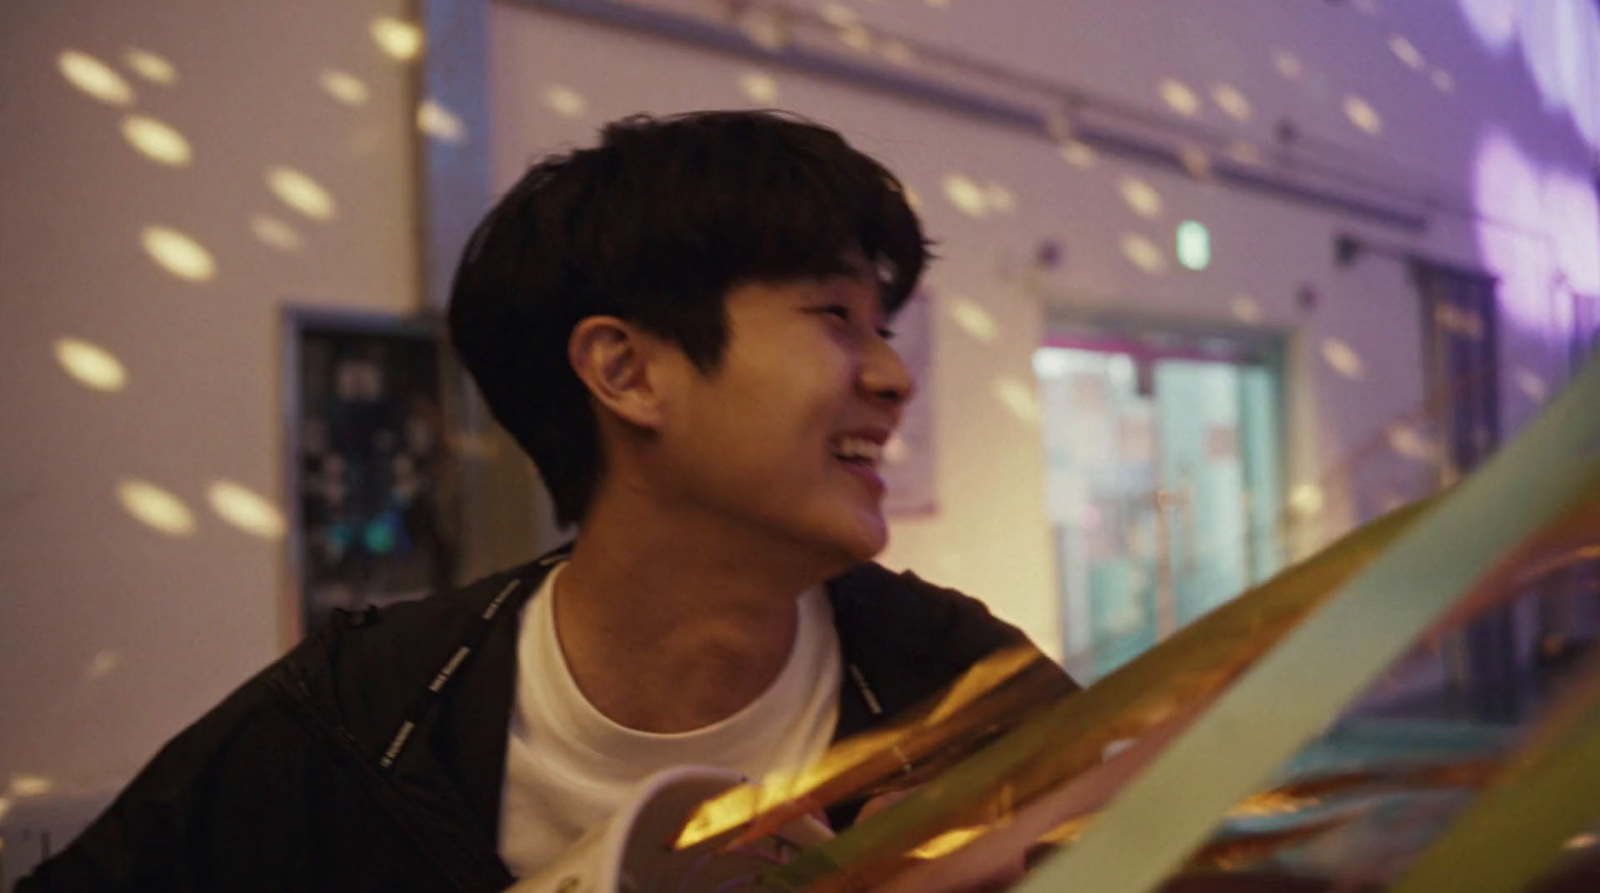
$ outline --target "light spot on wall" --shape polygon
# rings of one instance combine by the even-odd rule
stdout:
[[[1471,340],[1482,339],[1484,332],[1484,323],[1480,314],[1470,309],[1457,307],[1449,304],[1440,303],[1434,310],[1433,319],[1434,324],[1440,331]]]
[[[979,218],[986,216],[989,210],[985,191],[975,182],[962,174],[950,174],[945,177],[942,184],[945,197],[960,212],[972,217]]]
[[[1159,194],[1147,181],[1134,177],[1124,177],[1119,183],[1119,191],[1125,203],[1139,216],[1153,219],[1159,217],[1163,210],[1163,203]]]
[[[914,53],[909,46],[899,40],[883,40],[880,44],[880,50],[886,59],[894,64],[902,66],[909,66],[915,63],[916,59]]]
[[[1186,117],[1194,117],[1199,113],[1201,103],[1198,95],[1187,85],[1175,79],[1169,78],[1162,80],[1158,86],[1158,93],[1165,104],[1173,111]]]
[[[999,330],[998,325],[990,313],[976,302],[964,297],[956,296],[949,303],[951,317],[966,334],[981,342],[991,343],[996,340]]]
[[[1274,68],[1282,77],[1292,80],[1298,80],[1304,75],[1304,66],[1301,60],[1294,54],[1286,50],[1279,49],[1274,52],[1273,59]]]
[[[149,482],[136,479],[126,479],[118,484],[117,495],[123,508],[138,521],[162,533],[177,537],[191,536],[197,530],[194,516],[187,506],[173,494]]]
[[[134,102],[134,91],[125,79],[108,65],[89,54],[74,50],[66,50],[58,56],[58,69],[71,85],[94,98],[111,105],[124,106]]]
[[[12,806],[10,798],[0,797],[0,821],[3,821],[9,812]]]
[[[1371,135],[1377,135],[1381,134],[1383,127],[1382,119],[1376,109],[1363,98],[1354,95],[1346,97],[1343,103],[1343,109],[1346,116],[1356,127]]]
[[[740,16],[739,27],[746,38],[756,45],[771,52],[781,51],[789,42],[789,30],[785,20],[775,12],[764,7],[752,5]]]
[[[1507,135],[1491,128],[1479,145],[1474,172],[1474,204],[1484,215],[1477,225],[1479,252],[1486,268],[1500,276],[1499,300],[1506,317],[1525,331],[1538,332],[1554,343],[1568,338],[1570,303],[1561,292],[1561,281],[1578,293],[1600,293],[1600,208],[1587,175],[1556,169],[1544,170]]]
[[[1038,424],[1041,412],[1034,387],[1030,384],[1013,377],[1005,376],[996,379],[993,384],[993,393],[1000,402],[1018,421],[1030,426]]]
[[[1520,231],[1537,225],[1543,214],[1540,196],[1541,189],[1540,174],[1533,161],[1505,133],[1491,130],[1479,144],[1474,169],[1474,203],[1483,216],[1477,226],[1479,252],[1485,267],[1500,276],[1499,302],[1507,317],[1525,329],[1545,332],[1551,327],[1548,288],[1551,277],[1551,254],[1543,240]],[[1489,222],[1493,220],[1504,221],[1517,229]]]
[[[1437,463],[1440,458],[1439,447],[1409,424],[1397,423],[1389,426],[1385,429],[1385,439],[1389,446],[1397,455],[1420,462],[1431,464]]]
[[[454,112],[435,100],[427,99],[418,105],[416,120],[419,131],[433,138],[449,144],[463,144],[466,138],[466,128],[464,122]]]
[[[1197,180],[1210,181],[1214,180],[1214,172],[1211,157],[1206,151],[1194,145],[1184,144],[1177,149],[1177,154],[1180,162],[1188,174]]]
[[[1250,166],[1259,166],[1264,163],[1260,149],[1254,144],[1247,141],[1239,140],[1231,143],[1226,150],[1228,157],[1237,162]]]
[[[191,159],[190,145],[180,132],[157,119],[142,115],[131,115],[123,120],[122,133],[133,148],[145,157],[163,164],[178,167],[187,165]]]
[[[863,53],[871,52],[874,42],[871,32],[865,27],[858,24],[852,24],[838,29],[838,37],[843,44],[852,50]]]
[[[84,682],[96,682],[105,677],[115,670],[120,663],[120,653],[112,648],[98,652],[88,663],[83,673]]]
[[[255,237],[268,246],[285,251],[297,250],[303,244],[300,235],[290,225],[278,218],[263,214],[259,214],[251,218],[251,230]]]
[[[421,29],[412,23],[391,17],[381,17],[371,22],[370,33],[374,41],[383,52],[395,60],[404,62],[416,58],[423,48],[424,39]]]
[[[1253,113],[1252,105],[1246,97],[1233,85],[1226,83],[1218,83],[1212,87],[1212,98],[1222,111],[1230,117],[1242,122],[1250,120]]]
[[[30,774],[16,774],[11,777],[7,792],[8,796],[15,798],[24,798],[41,796],[50,792],[55,788],[54,781],[46,777]]]
[[[1335,337],[1324,338],[1320,346],[1320,352],[1323,359],[1336,373],[1350,380],[1358,380],[1365,377],[1365,367],[1360,355],[1347,343]]]
[[[1307,517],[1314,516],[1322,510],[1325,504],[1325,493],[1321,487],[1313,483],[1300,483],[1291,489],[1288,499],[1288,506],[1292,513],[1301,517]]]
[[[1388,46],[1392,53],[1402,62],[1412,69],[1420,71],[1426,67],[1426,62],[1421,52],[1410,40],[1399,34],[1391,34],[1388,39]]]
[[[1455,89],[1455,82],[1453,76],[1447,71],[1441,68],[1435,68],[1432,72],[1430,78],[1437,89],[1444,93],[1453,93]]]
[[[1084,170],[1090,169],[1096,164],[1097,156],[1093,149],[1081,141],[1069,139],[1062,142],[1059,147],[1059,153],[1066,162],[1079,169]]]
[[[336,214],[336,204],[332,196],[322,185],[305,173],[289,167],[278,166],[267,169],[267,182],[270,189],[279,200],[306,217],[321,221],[332,219]]]
[[[859,23],[859,13],[853,8],[841,2],[828,2],[823,4],[819,11],[820,16],[829,23],[837,27],[845,27]]]
[[[54,351],[57,361],[68,375],[91,389],[107,392],[121,391],[125,386],[127,377],[123,364],[110,352],[85,340],[69,336],[60,338],[55,342]]]
[[[142,243],[145,250],[157,264],[175,277],[194,282],[210,280],[215,276],[216,266],[211,254],[195,240],[176,230],[162,226],[149,226],[142,231]]]
[[[1515,35],[1522,0],[1457,0],[1458,5],[1481,42],[1488,48],[1496,50],[1507,48]]]
[[[263,497],[237,483],[224,480],[212,482],[207,492],[208,501],[212,509],[225,521],[244,532],[268,540],[280,539],[285,531],[285,521],[279,510]]]
[[[319,76],[319,83],[326,92],[337,101],[352,107],[365,104],[369,98],[369,90],[366,84],[354,75],[340,70],[329,69],[321,72]]]
[[[1009,188],[999,183],[990,183],[984,189],[984,201],[988,208],[1002,214],[1012,212],[1015,208],[1015,197]]]
[[[746,71],[739,75],[738,84],[742,92],[753,102],[770,105],[777,102],[779,94],[778,84],[772,76],[762,71]]]
[[[1230,302],[1230,311],[1235,318],[1241,322],[1252,325],[1260,322],[1262,318],[1262,311],[1257,301],[1248,295],[1236,295]]]
[[[583,115],[587,109],[587,101],[583,96],[571,88],[561,85],[549,85],[542,92],[543,99],[547,107],[561,117],[570,118],[577,118]]]
[[[124,54],[124,61],[138,74],[151,82],[166,86],[176,83],[178,77],[176,68],[168,59],[153,52],[138,48],[129,48]]]
[[[1157,244],[1147,237],[1139,234],[1126,233],[1121,237],[1120,246],[1123,256],[1136,267],[1147,274],[1156,275],[1165,272],[1167,266],[1165,254]]]
[[[1549,398],[1549,387],[1543,378],[1537,374],[1525,368],[1516,368],[1513,372],[1513,380],[1518,389],[1525,395],[1535,402],[1542,403]]]
[[[1600,295],[1600,201],[1593,179],[1560,170],[1551,170],[1545,174],[1540,193],[1541,212],[1553,240],[1557,265],[1573,290],[1586,295]]]

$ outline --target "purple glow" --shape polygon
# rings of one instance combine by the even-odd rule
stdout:
[[[1582,177],[1559,171],[1546,176],[1542,191],[1543,219],[1553,237],[1557,263],[1566,276],[1571,287],[1581,294],[1600,294],[1600,201],[1591,185]]]
[[[1523,6],[1520,34],[1523,58],[1542,96],[1545,108],[1552,110],[1572,109],[1576,115],[1579,111],[1577,92],[1583,90],[1589,61],[1586,57],[1595,28],[1599,27],[1590,0],[1541,0]]]
[[[1542,210],[1540,174],[1532,162],[1510,138],[1498,130],[1490,130],[1480,143],[1474,167],[1474,192],[1477,206],[1483,216],[1477,225],[1478,243],[1484,266],[1500,276],[1499,297],[1502,312],[1522,329],[1549,333],[1553,338],[1561,335],[1553,329],[1551,290],[1553,271],[1551,252],[1539,232]]]
[[[1472,29],[1485,46],[1494,51],[1507,49],[1515,35],[1521,4],[1520,0],[1458,0],[1458,4]]]
[[[1573,119],[1591,147],[1600,150],[1600,4],[1580,3],[1572,8],[1572,31],[1576,45],[1573,61],[1564,71],[1568,103]]]
[[[1553,112],[1566,110],[1590,146],[1600,150],[1600,10],[1592,0],[1456,0],[1465,18],[1484,46],[1494,52],[1509,50],[1514,40],[1520,45],[1522,59],[1540,94],[1544,108]]]

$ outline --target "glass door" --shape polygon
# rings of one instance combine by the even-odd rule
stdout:
[[[1209,340],[1205,352],[1167,345],[1159,350],[1137,340],[1063,340],[1040,349],[1033,358],[1041,397],[1047,465],[1047,504],[1054,534],[1069,667],[1087,679],[1097,678],[1277,570],[1282,559],[1276,534],[1281,502],[1279,380],[1273,365],[1243,349]]]

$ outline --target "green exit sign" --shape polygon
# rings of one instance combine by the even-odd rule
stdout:
[[[1180,223],[1176,231],[1176,254],[1179,261],[1186,268],[1197,271],[1206,269],[1210,264],[1211,256],[1210,234],[1206,227],[1199,222],[1190,220]]]

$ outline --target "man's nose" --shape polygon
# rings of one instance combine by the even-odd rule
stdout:
[[[874,398],[898,407],[904,406],[914,395],[916,389],[915,380],[900,354],[882,337],[873,339],[864,356],[860,373],[860,385],[862,390]]]

